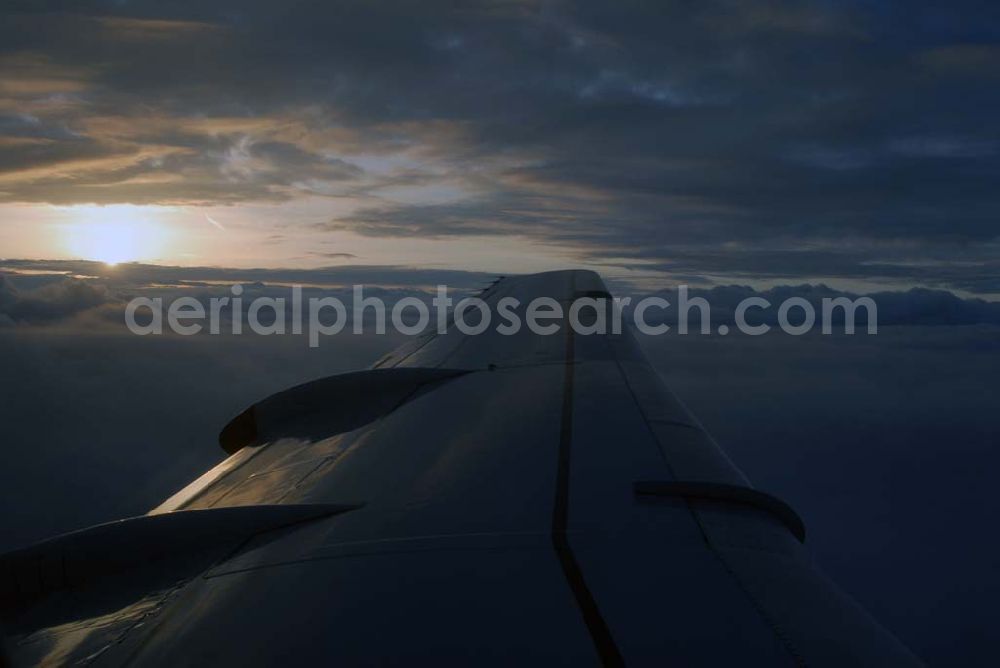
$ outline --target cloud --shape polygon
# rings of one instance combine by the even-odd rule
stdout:
[[[86,281],[70,278],[61,278],[31,290],[23,292],[15,288],[8,276],[0,274],[0,319],[9,324],[16,323],[33,324],[58,322],[86,311],[110,304],[115,301],[103,286]]]
[[[924,326],[1000,324],[1000,302],[990,302],[980,299],[962,299],[947,291],[914,288],[907,291],[890,291],[874,292],[863,296],[871,298],[877,307],[876,323],[881,326],[919,325]],[[778,308],[784,301],[794,298],[807,300],[816,315],[817,323],[821,322],[824,300],[847,298],[853,302],[863,295],[834,289],[824,285],[803,284],[799,285],[781,285],[765,290],[757,290],[748,286],[728,285],[705,289],[693,288],[688,291],[688,299],[702,298],[710,305],[710,320],[713,325],[734,323],[736,309],[742,301],[751,298],[764,298],[771,306],[766,309],[753,308],[747,312],[746,319],[751,325],[766,324],[773,327],[778,325]],[[679,296],[676,291],[657,293],[670,302],[670,307],[662,310],[654,309],[647,311],[646,320],[651,323],[655,320],[671,324],[677,324]],[[856,308],[855,323],[862,333],[869,320],[866,308]],[[690,327],[696,332],[701,320],[701,312],[696,306],[688,309]],[[839,327],[844,323],[845,312],[839,307],[831,313],[830,324]],[[795,324],[802,322],[802,311],[797,307],[789,313],[789,320]]]
[[[995,44],[971,43],[964,44],[953,44],[931,48],[919,55],[920,60],[928,66],[943,74],[958,74],[976,76],[996,77],[1000,64],[1000,45]]]
[[[111,266],[101,262],[81,260],[0,260],[0,271],[23,272],[24,276],[17,276],[17,280],[39,280],[31,275],[42,274],[83,276],[101,283],[129,289],[152,285],[178,286],[196,283],[251,283],[255,282],[286,285],[299,284],[323,287],[338,287],[362,284],[387,286],[428,287],[444,284],[460,289],[469,289],[489,283],[497,277],[494,273],[389,265],[340,265],[310,269],[270,268],[187,267],[134,263],[123,263]]]
[[[220,223],[212,217],[205,213],[205,218],[207,222],[208,222],[221,231],[226,231],[226,228]]]
[[[976,244],[996,244],[1000,202],[997,195],[1000,88],[995,85],[998,9],[960,1],[945,8],[891,2],[875,7],[801,0],[745,2],[719,0],[705,3],[478,3],[456,7],[443,2],[383,7],[306,1],[287,11],[262,2],[163,5],[139,1],[116,7],[98,2],[10,11],[0,31],[5,66],[0,81],[0,200],[59,203],[232,204],[313,197],[351,200],[326,227],[376,236],[520,235],[589,258],[611,252],[623,262],[673,260],[679,248],[721,257],[714,271],[742,264],[741,249],[753,247],[765,252],[849,239],[836,273],[882,277],[870,258],[907,241],[907,262],[919,264],[951,252],[964,263]],[[920,271],[892,270],[899,283],[922,284]],[[968,289],[976,278],[970,269],[943,288]],[[806,270],[798,279],[825,279]]]
[[[207,307],[212,297],[231,297],[230,285],[241,284],[244,288],[243,310],[249,309],[251,299],[257,297],[284,298],[287,310],[291,310],[291,285],[303,286],[304,299],[316,296],[335,296],[348,305],[353,302],[353,285],[362,285],[366,296],[378,296],[391,305],[403,297],[429,298],[438,285],[447,285],[452,295],[474,294],[497,277],[486,273],[376,265],[343,265],[311,269],[247,269],[208,267],[176,267],[127,263],[111,267],[101,262],[6,260],[0,262],[0,325],[45,326],[67,329],[94,328],[125,333],[124,309],[128,301],[139,296],[163,298],[165,306],[180,296],[197,298]]]
[[[965,244],[943,242],[933,249],[926,249],[914,242],[889,242],[873,243],[852,236],[838,239],[816,240],[809,246],[797,248],[794,240],[788,238],[776,243],[749,243],[709,249],[692,245],[671,246],[665,260],[661,260],[659,249],[650,248],[634,253],[644,260],[633,268],[661,271],[692,283],[710,283],[713,277],[736,278],[758,281],[788,280],[806,276],[844,281],[865,280],[895,284],[916,283],[970,293],[995,296],[1000,293],[1000,263],[996,258],[1000,247],[997,243]]]
[[[311,252],[310,255],[316,257],[321,257],[327,259],[354,259],[358,257],[355,254],[346,252]]]
[[[175,267],[129,263],[109,267],[96,261],[0,261],[0,282],[0,321],[11,324],[77,327],[84,319],[89,326],[116,328],[124,333],[124,305],[134,296],[161,297],[166,305],[179,296],[194,296],[207,307],[211,298],[230,296],[229,286],[239,283],[244,287],[244,311],[253,297],[283,298],[290,314],[292,285],[304,286],[303,297],[335,296],[349,306],[353,301],[353,285],[362,285],[367,296],[379,296],[390,305],[405,296],[429,300],[438,285],[446,285],[454,296],[474,294],[497,277],[486,273],[371,265],[343,265],[312,269],[247,269],[208,267]],[[1000,303],[961,297],[944,290],[913,289],[906,291],[880,291],[867,293],[877,304],[878,325],[955,325],[1000,324]],[[823,299],[845,297],[854,300],[862,294],[811,284],[797,284],[760,289],[737,285],[689,288],[689,296],[705,298],[710,304],[712,324],[733,323],[737,304],[750,297],[764,297],[774,306],[769,310],[753,311],[751,321],[777,325],[777,305],[792,297],[805,298],[820,315]],[[677,323],[678,294],[674,289],[655,293],[668,299],[672,307],[647,311],[646,320]],[[631,296],[633,305],[649,294],[635,285],[620,283],[612,288],[618,296]],[[690,309],[690,324],[695,330],[700,322],[700,310]],[[855,321],[860,328],[867,324],[865,309],[858,309]],[[838,326],[843,322],[843,311],[835,311],[832,323]]]

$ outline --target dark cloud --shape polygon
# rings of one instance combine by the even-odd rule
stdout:
[[[14,3],[0,30],[0,56],[11,65],[0,89],[5,139],[0,140],[0,196],[9,201],[210,203],[289,199],[304,194],[360,198],[365,207],[330,224],[374,235],[455,235],[511,232],[572,247],[584,255],[671,261],[679,246],[740,263],[740,250],[751,245],[764,252],[808,245],[834,248],[825,275],[792,262],[784,272],[802,278],[888,275],[871,256],[897,256],[899,242],[908,242],[907,263],[888,272],[898,284],[927,284],[915,264],[944,255],[959,262],[937,285],[996,293],[996,281],[977,287],[970,244],[995,244],[1000,205],[994,191],[1000,168],[997,6],[972,0],[940,5],[904,3],[715,0],[701,3],[514,2],[461,4],[271,3]],[[400,183],[425,188],[407,201],[386,197]],[[459,193],[449,201],[435,201],[442,187]]]
[[[855,280],[867,279],[900,284],[911,282],[973,293],[995,295],[1000,294],[1000,262],[996,259],[1000,249],[998,243],[970,244],[941,244],[929,249],[908,241],[873,247],[855,240],[844,240],[837,244],[828,243],[811,247],[795,247],[791,239],[786,238],[775,247],[758,244],[735,245],[728,248],[705,248],[689,246],[673,246],[664,261],[656,250],[644,249],[635,253],[646,261],[635,268],[654,269],[671,275],[690,276],[693,282],[705,282],[707,277],[715,276],[738,277],[748,280],[788,280],[803,276],[816,276],[832,279]]]
[[[344,252],[314,252],[310,255],[330,259],[354,259],[358,257],[355,254]]]
[[[26,292],[19,291],[7,276],[0,274],[0,324],[26,323],[35,324],[61,321],[89,310],[101,307],[116,301],[103,286],[71,278],[62,278]]]

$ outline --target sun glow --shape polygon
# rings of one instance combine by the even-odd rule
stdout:
[[[76,206],[67,208],[71,215],[71,221],[65,226],[63,236],[64,244],[70,253],[83,259],[100,261],[113,265],[123,262],[150,260],[163,256],[167,249],[168,228],[158,220],[157,207],[148,207],[129,205],[110,205],[106,206]]]

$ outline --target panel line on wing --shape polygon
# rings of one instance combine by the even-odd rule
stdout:
[[[565,326],[566,338],[564,388],[558,456],[558,464],[552,528],[552,541],[565,577],[572,591],[596,649],[604,666],[624,666],[623,658],[592,594],[587,585],[571,547],[567,534],[569,497],[569,484],[571,449],[572,441],[574,362],[575,339],[572,327]],[[571,280],[571,291],[575,286],[575,276]]]

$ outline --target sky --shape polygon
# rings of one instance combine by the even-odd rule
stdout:
[[[507,273],[580,266],[648,285],[679,280],[704,283],[818,281],[856,290],[922,286],[993,298],[1000,294],[996,183],[1000,170],[1000,9],[995,3],[963,0],[949,3],[756,1],[395,3],[337,2],[82,2],[6,2],[0,35],[0,258],[75,259],[195,266],[310,268],[345,264],[421,266]]]
[[[574,267],[599,270],[615,295],[664,294],[680,282],[709,299],[718,322],[730,322],[739,299],[870,295],[878,301],[878,336],[661,337],[642,341],[653,364],[755,484],[785,499],[804,516],[817,563],[931,665],[997,664],[992,618],[1000,589],[995,525],[1000,341],[1000,3],[968,0],[947,2],[740,0],[632,2],[183,2],[7,1],[0,10],[0,454],[0,550],[87,525],[145,512],[221,459],[217,430],[248,404],[301,381],[364,367],[403,341],[401,336],[337,336],[312,350],[301,336],[133,336],[124,328],[124,304],[134,296],[210,298],[241,282],[248,296],[286,297],[292,284],[349,301],[349,285],[362,282],[392,302],[444,283],[462,293],[478,290],[500,275]]]

